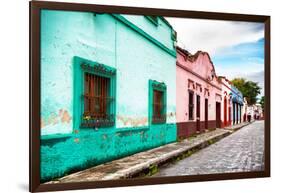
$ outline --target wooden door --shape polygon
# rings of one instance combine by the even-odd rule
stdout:
[[[233,119],[233,125],[235,125],[235,103],[233,101],[232,105],[233,111],[233,117],[232,115]]]
[[[238,107],[238,103],[236,103],[236,123],[237,125],[239,120],[238,111],[239,113]]]
[[[200,132],[200,97],[198,94],[196,97],[196,130]]]
[[[216,128],[220,128],[221,126],[221,103],[217,102],[216,103]]]
[[[206,97],[205,102],[205,129],[208,129],[208,100]]]
[[[227,126],[227,100],[225,96],[224,98],[224,115],[223,113],[224,119],[224,126]]]
[[[231,125],[231,107],[229,107],[229,111],[227,112],[229,112],[229,116],[228,125]]]

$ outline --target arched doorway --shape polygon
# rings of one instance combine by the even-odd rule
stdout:
[[[225,95],[224,100],[224,126],[227,126],[227,100]]]
[[[231,100],[229,98],[229,112],[228,110],[229,116],[228,125],[231,125]]]

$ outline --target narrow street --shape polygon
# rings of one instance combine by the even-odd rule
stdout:
[[[159,172],[151,177],[188,175],[205,174],[219,173],[234,172],[257,171],[263,170],[264,164],[263,160],[264,150],[264,121],[256,121],[249,125],[244,127],[231,135],[208,147],[174,164],[170,164],[159,169]]]

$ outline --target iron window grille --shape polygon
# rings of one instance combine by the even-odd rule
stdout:
[[[151,123],[156,124],[166,123],[166,86],[164,83],[158,82],[154,80],[150,80],[149,82],[150,86],[150,98],[151,104],[150,111]]]
[[[165,122],[165,119],[167,117],[163,114],[164,110],[163,95],[164,95],[163,91],[154,90],[153,93],[153,113],[152,122],[155,123],[160,123]]]
[[[82,127],[94,127],[109,126],[113,126],[114,124],[114,115],[110,113],[110,108],[109,110],[110,104],[114,102],[114,97],[110,97],[110,78],[100,76],[93,74],[87,73],[87,71],[84,75],[84,96],[83,94],[84,102],[84,111],[83,116]]]

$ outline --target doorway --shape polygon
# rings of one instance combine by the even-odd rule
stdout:
[[[233,101],[232,105],[233,111],[233,117],[232,115],[233,119],[232,122],[233,120],[233,125],[235,125],[235,103]]]
[[[200,132],[200,97],[198,94],[196,97],[196,128],[197,132]]]
[[[205,129],[208,129],[208,100],[209,99],[205,98]]]
[[[229,107],[229,112],[228,110],[229,114],[228,126],[231,125],[231,107]]]
[[[238,115],[239,111],[238,107],[238,103],[236,103],[236,124],[238,124],[239,120],[239,116]]]
[[[216,128],[220,128],[221,126],[221,103],[217,102],[216,103]]]
[[[224,126],[227,126],[227,100],[225,96],[224,99]]]

